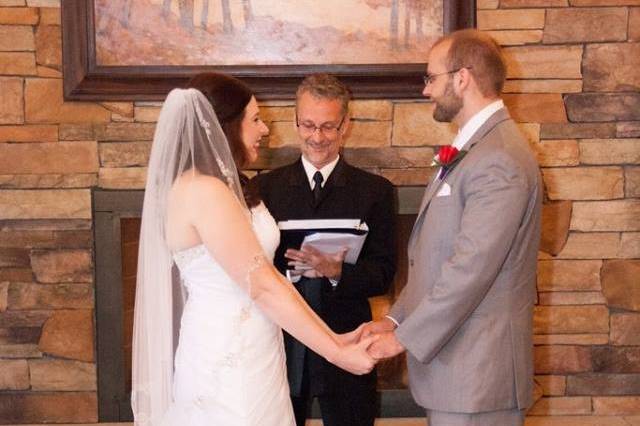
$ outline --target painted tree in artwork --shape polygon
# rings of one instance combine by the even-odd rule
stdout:
[[[169,15],[171,11],[171,6],[172,0],[163,0],[163,14],[165,17]]]
[[[391,48],[394,49],[398,47],[399,17],[399,0],[391,0],[390,27],[390,40]]]
[[[407,47],[410,45],[412,22],[414,22],[416,39],[418,42],[424,39],[424,30],[423,32],[424,23],[423,19],[428,12],[427,7],[427,2],[424,0],[365,0],[367,5],[374,9],[381,7],[386,7],[390,8],[390,48],[394,49],[399,47],[399,35],[400,5],[404,6],[404,18],[403,22],[404,30],[404,46]]]
[[[252,9],[251,0],[242,0],[244,15],[245,22],[245,26],[248,27],[250,26],[253,20],[253,14]]]
[[[201,28],[205,29],[206,30],[208,24],[209,4],[209,0],[203,0],[202,13],[201,11],[200,24]]]
[[[398,47],[399,28],[399,0],[365,0],[366,4],[374,10],[380,7],[386,7],[390,8],[390,48],[394,49]]]
[[[186,28],[190,30],[194,28],[193,18],[194,16],[194,0],[179,0],[180,20],[181,25]]]
[[[423,27],[423,17],[426,11],[426,6],[423,0],[405,0],[405,27],[404,42],[405,46],[409,46],[411,31],[411,18],[415,19],[415,31],[418,42],[424,38]]]
[[[222,13],[223,21],[223,33],[233,33],[233,25],[229,0],[221,0]]]
[[[178,0],[179,16],[180,25],[189,30],[193,30],[194,26],[193,17],[194,19],[194,0]],[[172,0],[163,0],[163,15],[166,17],[170,15],[171,13]]]
[[[123,0],[122,9],[121,21],[123,26],[128,29],[131,10],[131,4],[132,0]]]
[[[100,33],[108,33],[113,31],[113,26],[117,21],[124,28],[128,28],[130,23],[132,0],[111,0],[98,3],[96,5],[99,9],[100,16],[104,18],[96,20],[96,30]]]

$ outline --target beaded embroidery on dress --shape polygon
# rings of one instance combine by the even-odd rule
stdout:
[[[210,255],[203,244],[173,254],[188,295],[181,320],[180,337],[175,357],[174,388],[174,400],[162,423],[170,426],[203,425],[240,426],[295,426],[290,399],[281,329],[262,313],[241,287],[234,283]],[[265,206],[261,204],[252,210],[252,224],[265,253],[271,262],[279,241],[279,230]]]

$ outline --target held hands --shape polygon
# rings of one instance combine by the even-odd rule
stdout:
[[[397,339],[394,332],[390,331],[375,335],[375,336],[380,337],[369,347],[368,352],[376,361],[383,359],[390,358],[402,353],[405,349]]]
[[[285,252],[285,257],[289,259],[289,266],[294,266],[294,271],[308,278],[317,278],[324,277],[336,280],[340,278],[342,270],[342,266],[346,253],[346,249],[336,253],[324,253],[308,245],[302,247],[301,250],[289,249]]]
[[[394,330],[396,326],[394,322],[387,318],[382,320],[369,322],[361,325],[351,332],[335,335],[340,345],[339,353],[332,362],[338,366],[354,374],[361,375],[370,372],[378,361],[384,359],[393,357],[405,351],[405,349],[395,336]]]
[[[362,328],[361,334],[365,337],[372,334],[376,334],[393,331],[396,327],[396,324],[392,320],[387,317],[381,319],[376,321],[372,321],[363,324],[355,330]]]
[[[336,336],[340,343],[344,345],[354,344],[360,342],[363,336],[363,333],[368,323],[363,323],[357,328],[349,332],[341,334],[337,334]]]
[[[361,338],[365,338],[372,335],[379,336],[379,339],[374,342],[368,349],[369,354],[377,361],[379,360],[393,357],[405,351],[405,349],[397,339],[394,332],[396,324],[388,318],[385,317],[381,320],[369,322],[364,324],[359,327],[355,331],[362,329],[360,332]]]
[[[376,361],[368,352],[368,348],[378,340],[380,336],[372,335],[361,339],[357,342],[343,343],[352,340],[354,336],[349,336],[352,332],[341,335],[338,335],[339,347],[338,352],[334,359],[330,360],[335,365],[356,375],[361,375],[369,373],[375,367]]]

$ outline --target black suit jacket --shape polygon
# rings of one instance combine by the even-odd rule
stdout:
[[[337,334],[349,331],[372,319],[368,298],[386,293],[392,281],[396,269],[395,216],[395,197],[393,187],[388,180],[349,165],[341,158],[324,185],[320,199],[316,205],[301,160],[256,177],[252,183],[257,185],[262,199],[276,221],[300,219],[358,218],[366,222],[370,230],[356,265],[344,264],[338,285],[334,288],[328,279],[311,280],[303,278],[295,285],[314,310]],[[341,379],[346,373],[305,348],[302,344],[285,333],[288,374],[292,395],[299,395],[304,367],[304,357],[309,356],[309,373],[312,392],[316,394],[330,391],[334,386],[343,386],[345,381]],[[288,248],[281,245],[276,252],[276,259]],[[362,380],[375,380],[373,373]],[[278,264],[279,269],[284,273],[284,264]]]

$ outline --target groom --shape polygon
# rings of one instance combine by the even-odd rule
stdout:
[[[430,426],[507,426],[523,424],[524,410],[532,403],[532,313],[535,296],[537,252],[540,234],[542,186],[536,162],[499,96],[505,79],[506,70],[500,48],[490,37],[476,30],[463,30],[439,39],[430,51],[424,92],[435,104],[433,115],[436,120],[456,123],[460,130],[450,147],[443,147],[436,158],[439,169],[427,188],[409,242],[408,250],[409,262],[408,281],[386,319],[368,325],[366,332],[382,332],[381,337],[369,350],[375,358],[391,357],[406,350],[412,395],[427,411]]]
[[[343,263],[344,253],[327,254],[311,249],[296,250],[290,249],[284,253],[288,260],[307,270],[304,275],[295,285],[312,309],[337,333],[352,331],[364,322],[372,320],[368,298],[386,293],[394,276],[395,268],[394,195],[392,184],[384,178],[349,165],[339,153],[350,123],[349,110],[350,92],[346,86],[334,77],[326,74],[315,74],[307,77],[298,88],[296,96],[296,127],[302,156],[294,163],[256,177],[261,196],[276,221],[296,219],[359,219],[367,223],[369,232],[356,264]],[[313,398],[318,395],[324,426],[373,426],[376,410],[376,371],[363,376],[355,376],[330,364],[285,333],[288,377],[297,426],[303,426]],[[276,253],[276,265],[282,272],[285,268],[282,253],[288,248],[281,245]]]

